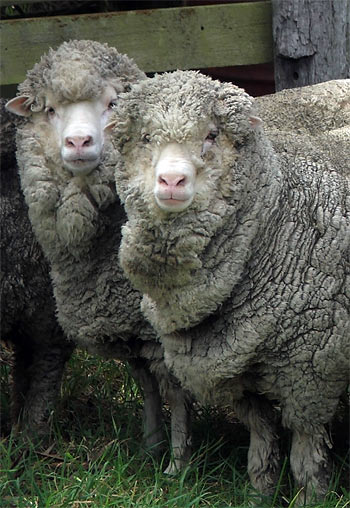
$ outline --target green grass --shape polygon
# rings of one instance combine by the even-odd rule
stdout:
[[[194,452],[191,462],[183,472],[174,477],[168,477],[162,473],[169,456],[162,457],[157,461],[143,451],[141,444],[142,399],[126,367],[114,362],[106,362],[80,352],[73,356],[66,372],[61,396],[51,422],[54,439],[52,444],[47,450],[41,450],[11,435],[2,438],[0,445],[0,508],[110,507],[210,508],[248,507],[250,497],[248,476],[246,470],[246,457],[249,438],[247,431],[235,421],[231,414],[214,408],[200,408],[195,411],[193,424]],[[343,443],[347,441],[347,425],[339,418],[333,454],[335,466],[332,484],[326,499],[316,508],[350,508],[348,455]],[[283,468],[273,503],[261,504],[261,508],[282,507],[293,508],[293,491],[287,459]],[[8,373],[7,365],[0,365],[1,400],[6,410],[8,397],[6,380]]]

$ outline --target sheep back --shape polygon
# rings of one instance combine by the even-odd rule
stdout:
[[[305,133],[315,136],[344,128],[349,128],[350,124],[350,79],[340,79],[294,89],[288,89],[269,95],[258,97],[254,100],[258,112],[266,124],[271,128],[280,129],[298,134]]]
[[[350,141],[350,79],[331,81],[301,88],[284,90],[273,94],[255,98],[254,103],[257,113],[262,119],[264,123],[264,130],[269,136],[276,151],[282,154],[288,152],[293,157],[307,153],[312,154],[313,159],[334,167],[336,171],[348,176],[350,172],[347,162],[348,148]]]

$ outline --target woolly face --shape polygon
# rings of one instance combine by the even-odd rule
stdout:
[[[208,124],[206,136],[202,134],[203,143],[199,143],[199,146],[191,148],[191,143],[179,143],[175,141],[170,142],[163,145],[157,150],[152,162],[153,168],[153,192],[155,201],[160,208],[167,212],[177,212],[182,211],[189,207],[193,201],[195,195],[204,190],[205,184],[204,172],[205,164],[205,159],[209,155],[214,163],[213,171],[215,171],[215,167],[220,164],[221,158],[217,150],[215,150],[215,141],[218,131],[213,124]]]
[[[21,96],[15,98],[8,102],[6,106],[9,111],[21,116],[32,116],[33,123],[40,124],[44,137],[54,140],[55,150],[50,149],[60,155],[63,166],[75,176],[81,176],[88,175],[99,165],[104,145],[104,128],[108,122],[111,112],[116,100],[117,92],[112,86],[107,84],[99,95],[88,100],[60,103],[53,93],[47,93],[44,100],[45,106],[43,112],[33,113],[27,105],[27,97]]]
[[[207,120],[198,128],[198,134],[185,139],[180,139],[175,135],[158,142],[148,134],[146,136],[139,133],[139,140],[137,134],[122,148],[123,160],[123,169],[117,168],[117,184],[119,179],[126,175],[129,180],[128,192],[132,191],[129,197],[130,202],[134,207],[134,191],[140,194],[156,215],[166,216],[175,214],[184,211],[192,205],[195,209],[205,208],[211,195],[211,189],[221,173],[222,161],[224,156],[223,149],[226,141],[222,138],[219,146],[215,139],[218,134],[218,130],[213,123]],[[173,130],[169,121],[169,131]],[[128,199],[126,205],[128,209]]]
[[[138,83],[129,94],[122,95],[116,110],[117,120],[113,121],[113,132],[114,144],[122,156],[116,172],[117,190],[131,214],[142,200],[151,213],[163,218],[169,218],[190,208],[197,211],[206,209],[211,199],[225,200],[243,186],[244,175],[236,175],[232,170],[242,141],[252,135],[252,125],[259,124],[259,119],[250,116],[251,100],[243,91],[232,85],[223,85],[195,72],[178,71]]]

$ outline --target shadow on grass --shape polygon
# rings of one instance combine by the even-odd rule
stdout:
[[[228,409],[195,407],[193,417],[194,454],[188,466],[178,475],[171,477],[162,474],[170,458],[168,452],[157,460],[142,448],[142,397],[127,368],[115,361],[103,361],[78,351],[73,357],[66,371],[61,396],[51,420],[54,439],[49,448],[44,449],[27,441],[21,436],[8,435],[0,442],[1,478],[0,491],[1,507],[17,508],[42,507],[70,507],[77,508],[81,506],[106,507],[118,506],[124,508],[138,507],[181,508],[210,507],[214,508],[247,507],[252,497],[246,467],[249,434]],[[349,421],[347,408],[342,407],[333,425],[334,445],[332,453],[335,464],[333,479],[327,499],[316,507],[341,508],[350,505],[348,439]],[[293,490],[288,460],[285,459],[274,499],[259,503],[259,508],[293,507]],[[286,431],[281,436],[282,456],[287,457],[291,438]],[[2,385],[5,389],[1,396],[5,409],[8,405],[5,381]],[[165,407],[165,422],[169,429],[169,412]]]

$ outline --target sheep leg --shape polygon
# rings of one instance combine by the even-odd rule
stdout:
[[[250,443],[248,453],[248,471],[251,483],[254,489],[264,496],[272,496],[277,483],[280,471],[280,457],[276,419],[276,414],[270,403],[265,399],[261,397],[249,396],[235,403],[234,408],[238,417],[248,428],[250,432]]]
[[[189,460],[192,452],[191,416],[190,411],[188,398],[182,389],[174,384],[173,383],[166,396],[170,406],[171,414],[171,431],[172,459],[164,472],[166,474],[172,475],[182,470]]]
[[[133,377],[137,380],[143,392],[144,398],[143,421],[143,436],[145,445],[148,451],[156,455],[160,454],[166,441],[163,423],[162,402],[157,381],[155,377],[150,371],[146,362],[139,360],[129,361]]]
[[[29,348],[23,347],[17,347],[15,353],[15,360],[13,372],[13,404],[12,415],[15,423],[21,422],[21,427],[29,437],[33,437],[48,438],[48,420],[50,412],[53,408],[59,392],[65,364],[71,354],[73,348],[69,345],[65,346]],[[62,336],[62,345],[64,340]]]
[[[32,425],[36,428],[36,432],[40,435],[45,435],[48,429],[47,425],[49,416],[56,400],[60,389],[65,364],[70,355],[71,351],[67,352],[59,347],[43,350],[45,351],[35,353],[32,364],[30,367],[30,385],[27,394],[23,410],[23,422],[28,428]]]
[[[330,466],[327,446],[325,442],[325,431],[323,428],[322,431],[316,435],[311,435],[304,432],[294,431],[293,434],[290,458],[291,467],[295,481],[296,486],[301,490],[296,500],[296,506],[302,506],[323,497],[328,490],[330,478]]]
[[[13,350],[11,373],[11,420],[13,427],[18,431],[20,427],[20,419],[22,415],[25,400],[30,384],[30,376],[28,371],[28,367],[32,361],[32,352],[26,348],[23,347],[19,344],[15,343]]]

